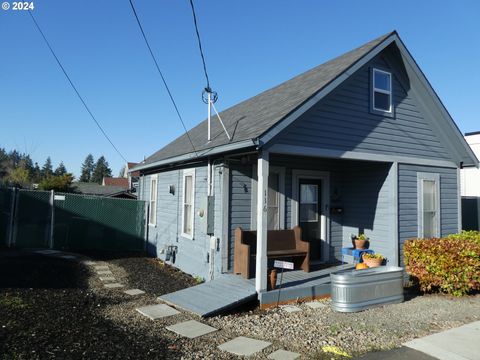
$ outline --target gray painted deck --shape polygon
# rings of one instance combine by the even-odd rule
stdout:
[[[159,299],[175,306],[204,317],[211,316],[233,308],[256,298],[255,284],[237,275],[225,274],[220,277],[211,281],[158,297]]]
[[[354,265],[346,264],[342,265],[334,266],[324,269],[307,273],[300,270],[285,272],[283,275],[283,281],[282,288],[271,291],[260,293],[259,298],[261,305],[266,305],[275,304],[278,300],[280,303],[295,300],[303,300],[312,299],[330,296],[330,273],[350,268]],[[280,283],[280,272],[277,278],[277,288]]]
[[[226,274],[209,282],[158,297],[162,301],[204,317],[212,316],[234,308],[256,298],[257,294],[255,290],[255,279],[247,280],[238,275]],[[283,282],[279,301],[284,302],[299,299],[311,299],[330,295],[330,273],[352,267],[352,265],[340,265],[330,267],[326,269],[306,273],[300,270],[285,272],[283,276]],[[279,289],[262,293],[258,297],[262,305],[273,304],[277,302]],[[280,273],[277,280],[277,285],[280,285]]]

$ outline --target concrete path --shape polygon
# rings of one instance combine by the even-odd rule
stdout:
[[[478,321],[421,338],[405,343],[403,347],[384,352],[373,352],[358,358],[364,360],[409,360],[413,359],[424,360],[431,360],[435,359],[442,360],[476,360],[480,358],[480,321]]]
[[[371,352],[359,357],[354,359],[361,360],[436,360],[436,358],[432,357],[421,352],[416,350],[405,347],[401,347],[387,351],[383,351]]]
[[[445,331],[405,343],[404,345],[408,347],[422,352],[441,360],[475,360],[480,359],[480,320],[463,326]]]

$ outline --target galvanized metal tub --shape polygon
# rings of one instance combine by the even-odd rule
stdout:
[[[331,282],[331,305],[332,309],[340,312],[356,312],[375,306],[393,303],[403,302],[404,298],[403,293],[404,268],[392,266],[381,266],[379,267],[361,270],[343,270],[330,274]]]

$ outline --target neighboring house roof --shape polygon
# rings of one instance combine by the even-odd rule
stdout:
[[[95,183],[78,182],[74,182],[72,185],[72,190],[77,193],[89,195],[112,197],[122,195],[127,195],[129,197],[135,198],[131,194],[127,193],[125,188],[121,186],[105,186]]]
[[[127,172],[128,172],[132,169],[138,165],[138,163],[128,162],[127,163]],[[129,173],[131,177],[136,177],[140,176],[140,172],[138,171],[134,171]]]
[[[472,164],[479,164],[477,160],[450,116],[395,31],[369,42],[357,48],[272,88],[219,113],[232,138],[230,142],[215,115],[211,120],[211,128],[212,140],[207,143],[207,131],[208,121],[206,120],[187,132],[195,147],[196,154],[186,134],[179,137],[140,163],[134,170],[140,170],[171,163],[249,147],[261,147],[302,114],[356,71],[361,66],[393,42],[398,46],[402,55],[431,96],[440,115],[446,123],[447,130],[453,130],[457,136],[453,140],[447,139],[452,152],[458,161],[467,161]]]
[[[128,189],[129,185],[128,179],[127,178],[119,177],[116,178],[112,177],[105,177],[104,176],[102,185],[107,186],[115,186],[120,187],[124,189]]]

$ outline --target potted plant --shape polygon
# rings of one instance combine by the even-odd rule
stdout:
[[[355,249],[363,250],[368,248],[367,243],[368,245],[369,238],[363,233],[356,236],[357,235],[352,235],[352,242],[354,246]]]
[[[363,261],[368,267],[376,267],[380,266],[385,259],[385,258],[382,254],[376,253],[378,254],[371,254],[365,253],[362,255]]]

